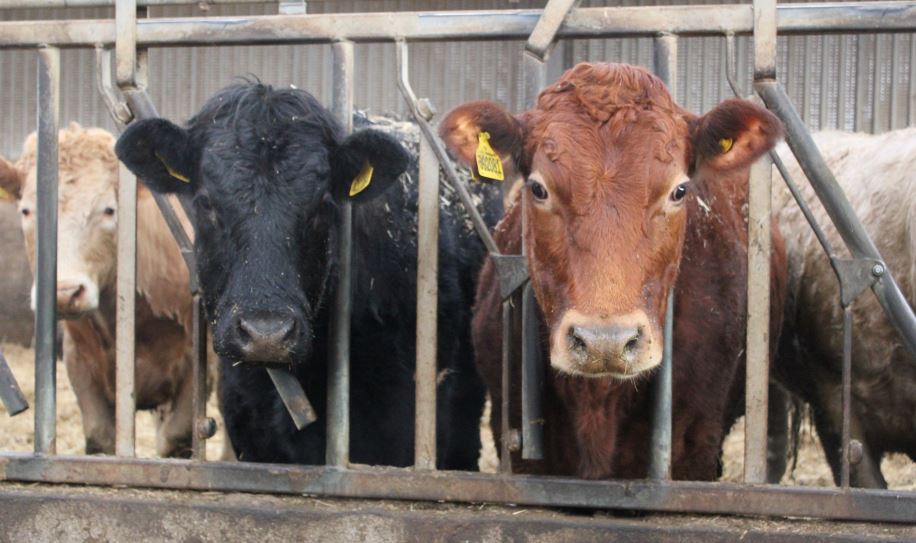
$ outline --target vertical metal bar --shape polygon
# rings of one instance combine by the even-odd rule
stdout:
[[[843,355],[842,378],[842,399],[841,476],[841,486],[847,489],[850,485],[850,429],[851,407],[851,377],[852,367],[851,362],[852,340],[852,320],[851,307],[848,305],[843,308]]]
[[[192,302],[192,340],[193,358],[192,381],[192,435],[191,450],[192,458],[196,460],[206,460],[206,440],[215,432],[215,426],[207,417],[207,381],[208,373],[207,324],[204,314],[203,302],[199,294],[194,294]]]
[[[746,386],[745,467],[744,478],[746,483],[764,483],[766,479],[766,455],[769,367],[771,223],[770,218],[771,178],[771,160],[767,154],[751,167],[748,200],[748,273],[747,306],[748,311],[746,345]]]
[[[872,85],[873,87],[871,105],[872,109],[871,132],[876,134],[885,131],[887,127],[886,123],[888,118],[888,106],[887,102],[883,100],[882,92],[888,86],[882,77],[882,60],[886,58],[887,54],[887,40],[891,36],[880,34],[875,36],[873,55],[874,66]]]
[[[776,79],[776,51],[777,47],[776,24],[776,0],[754,0],[753,4],[754,20],[754,80],[767,79]]]
[[[511,434],[509,410],[511,403],[511,394],[510,371],[512,336],[511,331],[512,317],[512,302],[510,298],[502,302],[502,346],[501,369],[501,417],[500,424],[501,428],[500,437],[500,455],[499,472],[507,474],[512,473],[511,445]]]
[[[543,447],[544,422],[543,406],[545,366],[540,344],[538,308],[533,289],[529,281],[523,289],[521,309],[522,313],[522,343],[521,347],[522,365],[522,458],[526,460],[540,460],[544,458]]]
[[[331,331],[331,355],[328,377],[328,392],[327,443],[326,460],[329,465],[344,467],[349,463],[349,411],[351,280],[352,216],[351,203],[341,203],[339,219],[338,277]],[[347,133],[352,131],[354,48],[352,42],[340,42],[332,44],[333,62],[333,86],[332,111]]]
[[[121,163],[119,169],[117,243],[118,258],[117,263],[116,338],[116,433],[115,449],[118,456],[135,456],[135,450],[135,312],[137,236],[137,178]]]
[[[116,0],[115,13],[116,37],[116,80],[119,87],[136,87],[137,52],[136,48],[137,36],[137,0]]]
[[[522,54],[524,70],[524,109],[529,109],[535,106],[538,94],[546,85],[546,81],[547,67],[546,62],[538,58],[530,52],[526,51]]]
[[[46,47],[38,50],[38,67],[37,71],[38,103],[37,216],[37,230],[35,360],[35,453],[52,454],[56,453],[56,281],[57,259],[58,195],[58,144],[60,53],[59,49]]]
[[[857,46],[856,51],[857,56],[856,63],[856,83],[855,106],[855,131],[865,131],[866,114],[871,106],[868,101],[868,81],[869,72],[868,59],[871,49],[869,45],[874,36],[872,35],[859,34],[856,37]]]
[[[838,50],[839,64],[837,76],[837,106],[836,129],[841,130],[848,130],[852,128],[848,125],[846,119],[847,113],[847,82],[852,72],[851,68],[850,49],[849,44],[850,40],[849,36],[838,36],[839,44]]]
[[[652,456],[648,476],[652,479],[670,479],[671,475],[672,425],[673,359],[674,312],[674,287],[668,293],[664,331],[663,358],[662,364],[655,381],[654,390],[653,423],[651,441],[651,450]]]
[[[771,159],[766,155],[751,167],[748,194],[748,261],[746,355],[746,379],[745,456],[744,477],[745,483],[762,483],[766,481],[766,454],[769,366],[770,280],[771,236],[770,226],[771,196]],[[754,0],[754,81],[775,80],[776,72],[776,0]]]
[[[428,141],[421,137],[419,151],[417,290],[417,314],[416,361],[415,468],[429,470],[436,469],[436,425],[437,321],[439,214],[439,164]]]
[[[2,352],[0,352],[0,402],[2,402],[10,417],[15,416],[28,409],[29,405]]]
[[[663,360],[654,383],[653,421],[650,450],[652,455],[649,470],[649,477],[655,479],[669,479],[671,474],[672,402],[673,359],[672,355],[673,335],[673,311],[674,287],[668,293],[665,324]],[[668,87],[673,96],[677,96],[677,36],[665,34],[654,38],[654,71]]]
[[[909,93],[908,110],[908,119],[909,125],[916,125],[916,38],[911,33],[910,38],[909,69],[909,85],[908,89]]]

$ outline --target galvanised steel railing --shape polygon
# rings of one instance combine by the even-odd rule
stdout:
[[[516,503],[520,504],[814,517],[905,522],[916,518],[916,493],[848,488],[849,454],[844,454],[844,489],[790,488],[764,485],[768,369],[770,164],[764,161],[752,168],[749,198],[749,277],[748,281],[746,485],[670,481],[670,314],[666,328],[667,358],[658,381],[650,481],[587,481],[565,478],[435,472],[435,294],[418,292],[418,314],[434,318],[418,318],[416,455],[414,469],[348,467],[349,297],[350,254],[349,213],[342,214],[340,289],[335,303],[329,395],[327,464],[322,467],[205,463],[203,442],[214,430],[205,413],[206,339],[189,240],[168,200],[158,201],[191,269],[195,314],[195,429],[193,461],[134,459],[133,395],[118,393],[116,457],[55,456],[54,347],[59,47],[95,47],[99,50],[101,87],[115,119],[123,123],[157,115],[144,89],[147,47],[241,44],[333,43],[334,113],[349,128],[353,85],[353,42],[395,42],[400,54],[401,90],[421,131],[418,289],[435,284],[438,167],[442,167],[459,195],[468,196],[430,126],[431,108],[415,98],[406,77],[406,41],[527,39],[526,95],[530,100],[545,83],[543,61],[556,38],[655,36],[657,74],[673,86],[678,36],[755,35],[755,87],[769,107],[786,122],[789,143],[856,259],[873,265],[874,280],[868,282],[911,351],[916,351],[916,320],[891,275],[846,202],[775,77],[775,34],[911,32],[916,25],[916,2],[786,4],[757,0],[754,5],[580,8],[572,1],[550,1],[544,10],[253,16],[198,19],[138,19],[138,4],[183,3],[179,0],[116,0],[116,20],[0,22],[0,48],[38,49],[39,102],[36,399],[36,454],[0,453],[0,479],[8,480],[367,497]],[[503,472],[510,472],[509,452],[520,445],[524,458],[541,456],[538,413],[543,362],[523,355],[523,429],[517,434],[504,418]],[[134,292],[136,237],[136,181],[121,169],[118,292]],[[123,300],[118,307],[118,390],[132,390],[133,355],[133,304]],[[500,271],[504,300],[526,286],[524,258],[498,254],[479,216],[474,221]],[[272,375],[299,424],[309,423],[307,400],[288,375]],[[851,323],[847,315],[844,378],[844,419],[848,425]],[[123,101],[114,93],[104,67],[112,46],[116,49],[116,79]],[[522,314],[531,314],[533,299],[523,293]],[[111,5],[113,0],[78,0],[81,5]],[[529,318],[522,344],[531,340],[534,319]],[[0,2],[0,8],[20,5],[15,1]],[[508,351],[513,338],[505,336],[503,349]],[[848,431],[844,435],[844,451],[850,449]],[[847,309],[854,296],[850,293],[842,302]],[[513,304],[504,304],[505,320]]]

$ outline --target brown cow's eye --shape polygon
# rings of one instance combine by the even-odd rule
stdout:
[[[544,200],[548,197],[548,193],[545,187],[539,181],[529,180],[531,193],[538,200]]]
[[[671,199],[676,202],[683,199],[687,192],[687,183],[679,184],[671,194]]]

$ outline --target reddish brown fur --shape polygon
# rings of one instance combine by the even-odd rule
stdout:
[[[779,137],[779,121],[761,109],[740,101],[728,101],[699,120],[674,104],[661,82],[640,68],[626,66],[581,64],[540,94],[537,108],[515,122],[524,129],[524,153],[518,169],[525,175],[538,171],[555,201],[549,210],[536,207],[527,189],[509,209],[494,234],[503,253],[519,253],[522,241],[521,210],[526,205],[530,223],[524,235],[534,290],[543,314],[543,350],[550,352],[548,335],[568,308],[605,318],[641,308],[660,326],[669,286],[675,285],[675,330],[673,474],[678,479],[715,479],[723,435],[741,410],[746,303],[746,227],[744,210],[748,166]],[[631,380],[578,377],[551,368],[545,408],[545,463],[513,461],[516,470],[592,477],[644,477],[647,469],[652,375],[648,371]],[[474,320],[475,351],[493,400],[494,433],[498,437],[501,412],[500,375],[501,303],[491,262],[482,269]],[[774,228],[772,338],[777,338],[785,285],[785,260],[782,240]],[[662,208],[677,172],[693,174],[685,205],[672,211]],[[518,427],[520,361],[513,362],[511,426]],[[722,137],[734,137],[734,148],[724,155],[717,150]],[[447,127],[461,125],[453,116],[469,114],[459,109],[444,120]]]

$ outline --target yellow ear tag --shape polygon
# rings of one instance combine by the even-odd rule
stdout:
[[[490,136],[488,132],[480,132],[478,140],[478,146],[476,152],[476,158],[477,168],[481,176],[500,181],[504,181],[504,174],[500,157],[492,148],[489,143]]]
[[[723,154],[729,152],[733,145],[733,138],[724,138],[719,140],[719,145],[722,150]]]
[[[190,183],[189,178],[171,167],[169,165],[158,152],[154,154],[160,161],[170,175],[174,178],[182,182],[186,183]]]
[[[9,193],[1,187],[0,188],[0,200],[11,199]]]
[[[373,166],[366,161],[358,175],[353,180],[350,187],[349,196],[352,197],[358,194],[367,188],[370,184],[374,169]]]

